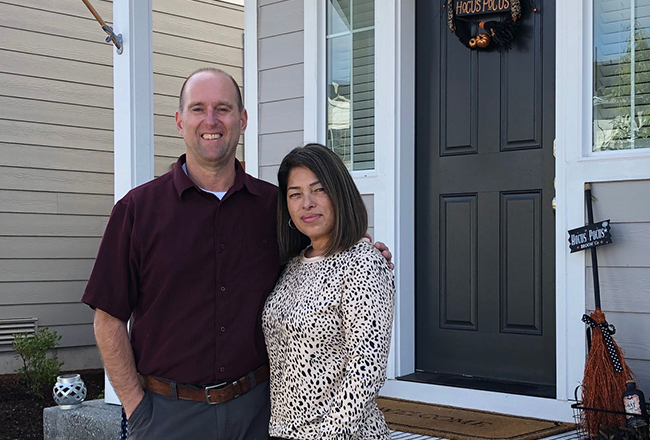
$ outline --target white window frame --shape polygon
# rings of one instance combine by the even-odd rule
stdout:
[[[375,94],[375,169],[350,171],[361,194],[374,196],[374,238],[387,244],[393,252],[396,269],[397,290],[395,323],[387,376],[392,378],[414,371],[414,257],[413,253],[414,189],[412,178],[414,134],[414,0],[375,0],[375,90],[382,90]],[[326,1],[304,1],[304,142],[326,143]],[[410,27],[401,25],[403,18],[411,23]]]
[[[593,151],[593,107],[592,102],[594,86],[593,82],[594,76],[593,71],[593,67],[588,67],[588,74],[587,79],[584,83],[587,88],[584,95],[585,100],[589,101],[584,105],[589,114],[584,121],[589,131],[585,135],[591,141],[588,145],[584,144],[583,154],[584,158],[594,158],[602,160],[607,160],[619,158],[626,158],[632,160],[638,157],[650,157],[650,147],[645,148],[598,151]],[[593,58],[593,2],[585,2],[585,15],[587,19],[585,25],[585,36],[584,41],[590,45],[585,49],[584,57],[589,58],[589,66],[593,66],[594,59]]]

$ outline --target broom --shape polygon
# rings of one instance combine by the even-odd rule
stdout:
[[[634,375],[625,362],[622,351],[611,336],[616,332],[614,326],[607,323],[605,316],[601,309],[600,294],[596,248],[591,247],[592,270],[594,283],[595,311],[589,315],[584,315],[582,320],[592,329],[591,342],[585,367],[582,388],[583,407],[595,410],[582,411],[580,422],[591,437],[598,438],[601,427],[618,428],[626,425],[625,416],[621,414],[622,410],[622,395],[626,388],[626,382]],[[594,224],[591,189],[591,184],[585,184],[585,194],[588,218],[588,224]],[[618,412],[620,414],[611,413],[597,410],[606,410]]]

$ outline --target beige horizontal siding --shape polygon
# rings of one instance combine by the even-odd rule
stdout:
[[[8,119],[0,119],[0,142],[9,143],[23,144],[27,141],[32,145],[106,151],[113,152],[113,136],[112,131],[89,128],[56,125],[48,122],[33,122]]]
[[[82,280],[87,279],[92,268],[93,259],[8,259],[6,260],[0,260],[0,282],[13,282],[28,279],[31,281],[51,281]],[[12,317],[5,307],[1,307],[0,316],[7,318]],[[24,314],[18,314],[12,316],[24,316]]]
[[[0,190],[0,211],[16,213],[36,213],[59,214],[107,215],[109,215],[113,200],[113,195],[80,194],[38,191],[4,190]]]
[[[304,94],[304,79],[303,71],[304,67],[302,63],[293,65],[280,67],[261,71],[259,76],[260,98],[260,103],[289,99],[302,98]]]
[[[34,281],[6,282],[2,283],[3,293],[3,305],[21,305],[51,303],[69,303],[78,302],[81,297],[87,282],[86,280],[76,281],[67,281]]]
[[[262,39],[260,40],[259,57],[259,69],[263,70],[285,66],[293,64],[299,64],[304,62],[304,33],[302,31],[289,34],[280,35]]]
[[[101,237],[104,231],[108,218],[104,216],[72,215],[65,215],[10,213],[0,212],[0,223],[2,225],[3,236],[70,236]]]
[[[63,336],[61,347],[79,347],[78,351],[62,350],[76,365],[99,366],[96,350],[83,347],[95,344],[92,329],[92,311],[79,301],[91,270],[113,203],[113,47],[104,42],[105,34],[81,1],[75,0],[2,0],[0,7],[0,318],[37,317],[40,326],[47,325]],[[243,6],[221,1],[189,0],[156,0],[153,11],[155,176],[167,172],[185,147],[176,129],[174,115],[178,105],[178,94],[184,78],[194,70],[207,66],[222,68],[241,83],[243,76]],[[111,1],[95,0],[92,5],[109,24],[112,19]],[[5,363],[0,362],[0,374],[13,371]],[[241,144],[237,155],[243,156]]]
[[[74,237],[56,236],[52,237],[40,236],[18,236],[6,237],[0,237],[0,259],[7,259],[11,258],[20,259],[82,259],[95,258],[100,241],[100,237]]]

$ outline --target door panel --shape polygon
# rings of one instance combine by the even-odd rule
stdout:
[[[523,18],[511,51],[471,51],[459,42],[446,26],[446,12],[439,2],[417,1],[416,23],[416,238],[416,368],[418,372],[471,376],[485,379],[555,385],[554,216],[552,209],[554,166],[552,151],[554,132],[554,1],[545,1],[539,13],[533,13],[528,2],[522,2]]]

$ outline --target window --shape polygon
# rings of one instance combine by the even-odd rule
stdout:
[[[327,0],[327,92],[326,143],[344,162],[350,170],[374,169],[374,0]]]
[[[593,151],[650,148],[650,0],[594,0],[594,79],[593,102]]]

